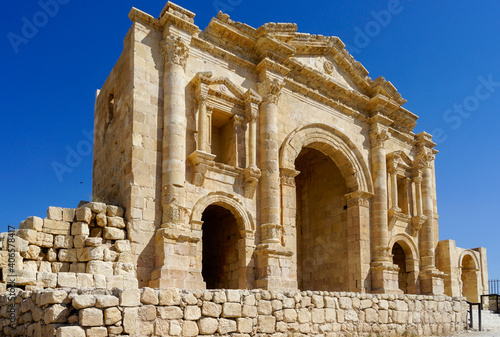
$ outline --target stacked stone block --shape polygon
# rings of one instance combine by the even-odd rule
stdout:
[[[1,335],[20,336],[176,336],[221,335],[244,337],[257,336],[422,336],[447,334],[464,329],[467,304],[460,299],[443,296],[399,295],[376,295],[352,293],[310,292],[289,292],[258,290],[190,290],[139,288],[131,288],[123,290],[91,290],[65,289],[21,291],[17,294],[15,305],[17,315],[14,327],[9,326],[6,309],[1,311],[0,328]],[[4,308],[7,303],[7,295],[0,295],[0,302]]]
[[[123,208],[98,202],[82,203],[77,209],[49,207],[46,218],[30,217],[20,223],[19,229],[11,233],[0,233],[0,267],[2,274],[0,290],[5,290],[8,283],[30,290],[45,288],[63,288],[76,286],[80,288],[102,288],[137,284],[136,269],[130,249],[130,242],[127,237],[127,227],[123,217]]]

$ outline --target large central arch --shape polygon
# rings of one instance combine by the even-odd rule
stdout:
[[[332,160],[334,165],[345,182],[345,195],[341,195],[345,214],[341,215],[335,210],[337,216],[345,216],[347,227],[342,239],[346,240],[345,246],[350,247],[347,251],[347,259],[345,275],[341,277],[346,282],[335,284],[335,290],[350,291],[368,291],[370,287],[370,244],[369,199],[372,195],[373,187],[369,169],[357,147],[340,131],[332,127],[322,124],[312,124],[294,130],[285,140],[280,150],[281,190],[282,196],[282,208],[285,246],[295,252],[293,260],[295,271],[300,274],[302,261],[298,261],[298,250],[304,246],[300,241],[304,234],[296,232],[303,229],[297,227],[297,217],[301,215],[297,211],[297,188],[295,184],[295,178],[299,173],[296,167],[296,159],[304,154],[303,149],[315,150]],[[316,225],[308,228],[316,228],[314,233],[309,233],[309,242],[321,241],[321,230],[329,230],[328,225],[321,224],[323,229],[319,230]],[[324,250],[330,252],[328,258],[334,260],[339,259],[340,252],[331,249],[326,246]],[[325,265],[329,262],[323,259],[321,263]],[[306,219],[299,218],[301,225]],[[318,221],[317,217],[308,221]],[[300,187],[299,191],[303,191],[304,187]],[[307,289],[311,290],[326,290],[324,289]],[[341,284],[342,289],[337,288]],[[299,274],[298,280],[302,279]]]

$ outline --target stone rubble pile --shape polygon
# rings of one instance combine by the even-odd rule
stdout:
[[[288,292],[257,290],[178,290],[173,288],[161,289],[144,288],[140,289],[84,290],[74,288],[64,289],[21,291],[16,295],[15,306],[17,315],[14,327],[8,326],[7,311],[3,309],[8,302],[7,295],[0,295],[1,313],[0,335],[23,336],[95,337],[100,336],[178,336],[189,337],[201,335],[228,335],[237,337],[264,336],[282,337],[289,336],[423,336],[447,334],[463,330],[467,306],[464,300],[442,296],[398,295],[377,295],[354,293],[313,291],[296,291]]]
[[[47,288],[66,288],[70,287],[87,288],[109,288],[137,287],[136,270],[127,235],[126,224],[123,217],[125,211],[119,207],[97,202],[83,203],[76,209],[53,207],[48,208],[46,218],[30,217],[20,223],[19,229],[9,233],[0,233],[0,266],[2,277],[0,284],[0,292],[5,291],[9,283],[27,290]]]

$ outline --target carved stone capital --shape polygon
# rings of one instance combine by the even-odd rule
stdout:
[[[435,155],[432,152],[432,151],[426,148],[421,148],[417,155],[416,160],[415,158],[416,167],[421,168],[427,168],[431,167],[432,163],[435,159]]]
[[[232,117],[232,119],[234,123],[235,126],[239,126],[243,125],[244,121],[244,118],[236,115]]]
[[[262,237],[262,243],[280,243],[281,241],[281,233],[282,227],[280,226],[282,225],[269,223],[270,224],[263,224],[260,226]]]
[[[247,123],[253,123],[257,121],[258,117],[258,112],[257,110],[252,108],[248,108],[246,111],[246,117]]]
[[[163,205],[162,210],[163,211],[162,218],[162,223],[161,227],[171,229],[179,229],[183,225],[187,223],[188,214],[188,210],[185,208],[177,205],[167,204],[168,205]]]
[[[416,237],[418,233],[427,219],[427,216],[423,215],[420,215],[412,217],[411,222],[412,220],[412,236]]]
[[[384,147],[385,145],[385,141],[387,141],[390,137],[388,131],[384,129],[383,129],[376,132],[374,132],[370,133],[370,138],[371,146],[374,147]]]
[[[369,199],[374,195],[372,194],[367,192],[361,191],[356,191],[345,195],[347,201],[347,205],[350,209],[350,207],[360,206],[365,207],[369,207]]]
[[[272,103],[277,104],[280,96],[281,95],[281,91],[284,86],[284,82],[276,79],[266,79],[262,82],[258,83],[258,93],[262,96],[263,100]]]
[[[189,50],[188,46],[184,43],[180,37],[168,36],[161,41],[161,49],[164,59],[165,65],[176,64],[181,66],[185,69],[187,59],[189,54]]]
[[[281,184],[286,186],[295,187],[295,178],[300,172],[296,170],[287,168],[281,168],[280,171],[280,176]]]

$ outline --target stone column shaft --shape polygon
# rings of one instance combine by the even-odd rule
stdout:
[[[394,210],[398,210],[399,209],[398,200],[398,188],[396,171],[397,170],[393,169],[390,171],[391,183],[392,203],[392,207]]]
[[[416,194],[416,202],[417,214],[418,216],[423,215],[422,204],[422,194],[421,187],[422,177],[419,176],[414,178]]]
[[[435,267],[434,227],[433,206],[433,199],[432,170],[428,162],[423,169],[422,189],[423,209],[423,214],[427,216],[427,218],[423,226],[421,234],[422,246],[422,265],[423,269],[434,269]]]
[[[386,151],[383,143],[389,138],[385,131],[379,133],[373,134],[372,141],[371,155],[372,167],[372,173],[374,181],[374,194],[372,207],[373,209],[373,245],[374,249],[373,260],[378,262],[383,261],[388,261],[388,247],[388,224],[387,201],[387,174]]]
[[[208,133],[207,113],[206,98],[201,96],[198,100],[199,104],[198,121],[198,150],[205,152],[209,152],[207,147],[208,141],[208,137],[209,131]]]
[[[260,168],[262,172],[262,176],[260,182],[260,198],[261,220],[262,243],[281,243],[280,202],[280,183],[279,160],[278,127],[278,101],[280,92],[283,85],[277,80],[266,79],[264,82],[260,83],[260,87],[264,95],[260,108],[259,120],[260,124]]]
[[[186,135],[185,94],[185,86],[184,69],[187,56],[187,46],[178,38],[168,36],[162,42],[162,50],[164,54],[164,76],[163,80],[164,94],[164,112],[162,162],[162,203],[163,207],[172,203],[183,207],[183,189],[185,181]],[[165,223],[168,219],[163,219]]]

